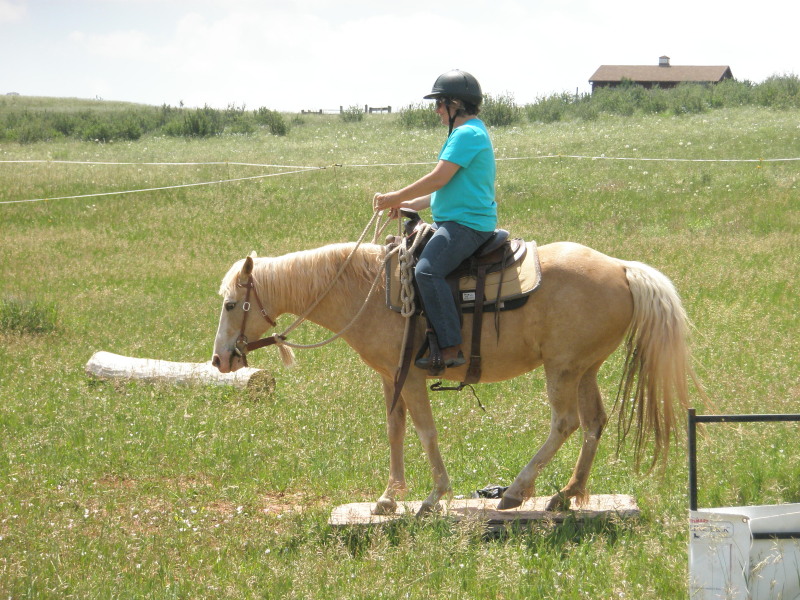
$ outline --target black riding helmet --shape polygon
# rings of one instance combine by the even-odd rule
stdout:
[[[482,91],[479,83],[475,77],[467,72],[456,69],[447,72],[439,76],[434,83],[431,92],[423,98],[426,99],[438,99],[442,98],[446,100],[457,99],[476,108],[480,105],[483,99]],[[452,132],[456,115],[451,115],[449,131]]]
[[[436,80],[430,94],[423,97],[426,99],[433,99],[443,97],[455,99],[459,99],[476,107],[480,105],[483,99],[482,91],[479,83],[476,78],[467,72],[456,69],[447,72],[439,76]]]

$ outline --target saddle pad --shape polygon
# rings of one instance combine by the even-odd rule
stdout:
[[[501,305],[494,308],[501,308],[504,302],[524,297],[536,290],[541,281],[541,270],[536,242],[531,241],[526,243],[527,251],[522,261],[509,267],[504,270],[489,274],[486,279],[484,304],[488,306],[483,310],[490,310],[489,305]],[[401,312],[402,307],[400,274],[398,254],[394,254],[386,266],[387,281],[386,292],[387,307],[397,312]],[[476,278],[471,276],[460,277],[459,284],[459,291],[462,309],[468,309],[474,306],[476,283]],[[416,309],[419,310],[419,302]]]

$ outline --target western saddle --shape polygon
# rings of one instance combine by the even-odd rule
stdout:
[[[527,244],[521,239],[511,239],[508,231],[498,228],[491,237],[447,277],[463,322],[463,313],[473,313],[472,333],[467,374],[461,386],[478,382],[481,375],[481,334],[484,312],[495,312],[495,329],[499,338],[499,312],[522,307],[539,284],[540,272],[535,243]],[[388,236],[386,249],[391,250],[402,244],[413,249],[410,273],[424,246],[434,233],[415,211],[401,210],[401,216],[405,218],[402,236]],[[410,367],[414,344],[415,319],[426,312],[420,302],[416,302],[404,343],[404,355],[395,378],[395,404]],[[442,375],[445,369],[437,339],[429,320],[425,339],[415,357],[420,358],[430,351],[428,373],[434,377]],[[387,291],[387,306],[401,313],[399,260],[391,260],[386,265]],[[520,274],[530,246],[533,251],[534,274],[521,282]],[[414,281],[415,299],[421,299]],[[425,236],[420,240],[415,240],[418,235]]]

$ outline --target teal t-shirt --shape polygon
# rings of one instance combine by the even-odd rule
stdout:
[[[497,224],[497,207],[495,199],[495,182],[496,170],[494,152],[487,130],[483,122],[476,118],[468,121],[454,130],[445,142],[438,158],[457,164],[460,168],[446,185],[432,194],[431,207],[432,215],[435,222],[453,221],[479,231],[493,231]]]

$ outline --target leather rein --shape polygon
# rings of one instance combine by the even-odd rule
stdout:
[[[246,325],[251,306],[250,301],[251,291],[260,313],[271,327],[275,327],[276,323],[267,313],[256,291],[252,275],[251,273],[246,284],[242,284],[237,282],[236,287],[241,288],[246,288],[245,300],[242,305],[243,317],[240,332],[232,353],[242,359],[244,366],[248,366],[247,357],[247,353],[253,350],[276,344],[285,340],[285,337],[280,335],[274,335],[252,342],[248,342],[245,332]]]

